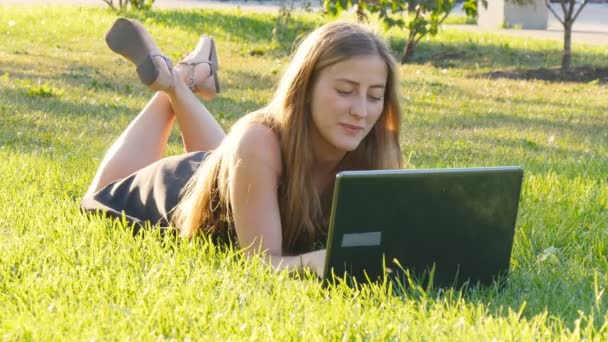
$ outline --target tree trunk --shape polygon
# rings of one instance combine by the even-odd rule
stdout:
[[[564,44],[563,49],[562,64],[561,68],[563,72],[567,72],[570,70],[571,62],[571,34],[572,26],[573,22],[567,18],[564,22]]]
[[[404,50],[403,56],[402,56],[401,60],[401,64],[404,64],[408,62],[410,58],[413,53],[415,46],[415,40],[413,39],[408,39],[408,42]]]

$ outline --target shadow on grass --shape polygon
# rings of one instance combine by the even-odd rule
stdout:
[[[505,155],[503,161],[504,165],[518,165],[522,167],[526,173],[533,173],[539,175],[553,173],[570,179],[574,179],[580,176],[588,176],[598,179],[602,179],[608,172],[608,162],[603,161],[603,158],[594,152],[587,152],[566,147],[537,143],[524,137],[518,138],[503,138],[481,137],[475,139],[484,145],[490,147],[479,153],[478,156],[481,160],[490,160],[495,157],[495,151],[491,148],[493,146],[506,148],[513,151],[522,151],[523,158],[516,157],[517,153],[513,153],[513,156]]]
[[[532,319],[546,312],[553,318],[559,318],[568,328],[573,329],[582,312],[587,316],[594,313],[596,320],[592,322],[582,322],[583,327],[586,323],[594,324],[595,329],[599,329],[606,319],[603,315],[608,307],[608,302],[602,301],[596,306],[592,279],[573,278],[559,272],[559,266],[551,269],[528,270],[528,273],[516,270],[511,272],[510,279],[502,290],[495,289],[481,290],[479,294],[473,294],[464,298],[467,302],[489,307],[490,311],[495,315],[505,317],[520,312],[522,317]],[[542,268],[550,265],[535,265]]]
[[[480,68],[492,68],[497,70],[485,73],[473,74],[473,77],[503,78],[528,80],[533,79],[554,82],[589,82],[608,83],[608,68],[606,64],[606,54],[573,51],[573,66],[570,72],[563,72],[558,68],[552,66],[561,65],[562,49],[548,49],[536,50],[512,47],[508,43],[502,44],[480,44],[471,40],[464,42],[422,41],[417,45],[416,50],[409,63],[420,64],[425,64],[429,63],[438,68],[451,68],[455,67],[472,70]],[[401,39],[395,39],[390,42],[393,50],[399,52],[403,51],[405,41]]]
[[[47,70],[46,74],[29,72],[26,70],[35,70],[41,68],[27,63],[4,62],[0,61],[0,76],[6,75],[17,84],[21,82],[21,86],[28,87],[27,80],[33,84],[49,84],[56,87],[59,82],[65,84],[69,88],[74,87],[79,88],[84,87],[83,96],[87,90],[94,91],[114,91],[126,96],[134,94],[133,79],[129,79],[121,76],[114,72],[110,72],[98,67],[69,60],[61,60],[56,64],[60,66],[52,70]],[[123,64],[127,62],[117,59],[119,64]]]
[[[112,104],[66,101],[60,96],[34,96],[28,94],[27,89],[19,88],[15,89],[1,89],[0,94],[0,111],[9,114],[1,121],[0,134],[0,147],[24,153],[38,153],[42,150],[50,148],[55,150],[68,151],[73,150],[75,145],[81,145],[83,141],[91,139],[104,139],[109,138],[113,135],[117,136],[123,128],[119,127],[113,130],[108,124],[115,120],[124,120],[125,116],[134,117],[140,109],[136,109],[122,105]],[[220,96],[205,105],[227,131],[234,122],[246,114],[264,106],[266,102],[241,99],[235,99]],[[76,117],[85,118],[91,127],[82,129],[65,127],[59,119],[68,120]],[[181,136],[172,133],[171,143],[181,144]],[[28,118],[24,118],[22,113],[27,113]],[[48,113],[50,119],[44,119]],[[113,133],[108,136],[108,129]],[[85,149],[89,147],[79,146]]]
[[[468,115],[458,115],[442,117],[440,121],[426,122],[421,122],[419,125],[433,131],[444,131],[450,129],[461,128],[465,129],[502,128],[510,127],[514,131],[523,132],[532,129],[549,132],[555,131],[597,139],[602,139],[602,134],[608,131],[608,123],[602,114],[591,115],[587,115],[583,117],[575,117],[573,121],[566,117],[559,117],[552,119],[533,117],[527,117],[504,114],[505,113],[473,113]],[[587,122],[581,122],[580,119],[584,119]],[[596,112],[601,113],[602,112],[595,109]]]
[[[416,122],[414,127],[410,128],[418,138],[411,138],[418,141],[422,137],[427,140],[427,146],[435,147],[414,153],[410,162],[416,167],[461,167],[515,165],[522,166],[527,173],[542,174],[552,172],[568,178],[575,178],[581,176],[588,176],[600,179],[608,173],[608,161],[604,147],[608,142],[608,124],[599,110],[595,109],[596,114],[583,117],[570,118],[566,116],[551,118],[526,117],[497,113],[444,116],[437,120]],[[493,132],[497,130],[510,133],[506,136],[495,136]],[[441,136],[431,134],[430,137],[427,132],[441,132]],[[566,142],[576,140],[576,146],[571,146]],[[404,142],[403,147],[407,152],[407,142]]]
[[[231,124],[243,116],[260,108],[266,105],[268,103],[261,101],[254,101],[242,99],[234,99],[220,96],[211,102],[213,103],[205,104],[209,109],[209,110],[217,119],[226,121],[226,123]]]
[[[481,77],[495,79],[501,78],[519,80],[541,80],[551,82],[579,82],[586,83],[591,82],[604,84],[608,84],[608,68],[584,66],[576,66],[565,72],[558,68],[519,69],[495,71],[474,75],[476,77]]]
[[[12,63],[0,62],[0,76],[6,74],[10,81],[19,86],[13,89],[8,88],[0,90],[0,98],[6,98],[2,103],[7,109],[25,112],[40,111],[50,113],[56,116],[78,116],[97,115],[104,120],[121,115],[135,114],[141,108],[134,108],[105,101],[96,104],[84,101],[76,103],[65,101],[60,93],[65,92],[80,92],[93,100],[101,92],[123,96],[146,96],[139,93],[146,88],[134,77],[126,77],[99,67],[66,61],[61,69],[47,74],[31,73],[22,70],[29,70],[28,66],[21,63]],[[210,111],[220,118],[232,121],[267,104],[261,100],[255,102],[248,99],[232,99],[221,94],[211,102],[204,102]],[[221,77],[225,80],[231,80],[232,86],[223,85],[223,90],[271,89],[277,80],[271,74],[261,75],[254,72],[226,70]],[[42,86],[47,86],[46,90],[39,94],[35,91]]]
[[[523,66],[532,68],[558,62],[558,57],[561,56],[561,51],[556,49],[530,50],[526,49],[514,48],[507,44],[481,44],[471,40],[464,42],[446,42],[432,40],[428,41],[421,41],[416,47],[416,49],[409,63],[421,64],[425,64],[429,63],[438,68],[448,68],[455,67],[467,69],[475,69],[479,67],[502,67]],[[396,51],[403,51],[405,41],[400,39],[391,41],[391,47]]]
[[[14,89],[1,89],[0,94],[0,112],[9,113],[3,120],[0,129],[0,143],[3,147],[24,153],[37,153],[45,149],[71,151],[82,148],[82,141],[94,138],[98,138],[99,122],[107,123],[116,120],[119,116],[135,112],[132,108],[122,105],[85,102],[70,102],[63,99],[61,95],[46,94],[42,95],[30,95],[24,87]],[[85,128],[66,123],[74,121],[83,121],[91,124]]]
[[[145,22],[151,21],[167,27],[176,27],[196,35],[208,34],[231,40],[241,41],[251,44],[267,44],[273,41],[273,33],[277,15],[264,13],[249,13],[240,16],[239,12],[229,13],[222,11],[206,10],[175,11],[164,11],[130,12],[124,14],[132,18]],[[305,33],[312,31],[319,23],[299,20],[292,20],[286,29],[279,31],[277,47],[266,52],[281,55],[289,54],[294,42]]]
[[[279,79],[279,75],[260,74],[259,72],[255,72],[240,70],[235,71],[226,71],[227,76],[235,80],[232,87],[235,89],[252,89],[256,90],[265,89],[273,89],[278,81]]]
[[[587,153],[566,148],[536,144],[524,138],[502,139],[476,137],[470,140],[471,144],[464,143],[460,140],[453,143],[453,147],[448,150],[441,150],[436,152],[417,155],[410,161],[414,165],[423,165],[422,168],[435,167],[481,167],[514,165],[522,167],[525,174],[533,174],[541,176],[547,174],[555,174],[570,179],[575,179],[582,176],[602,179],[608,172],[608,162],[603,162],[597,153]],[[495,149],[501,147],[503,152],[498,155]]]
[[[26,89],[20,88],[16,89],[3,89],[0,93],[0,98],[4,98],[3,103],[8,108],[27,113],[35,111],[45,112],[56,116],[64,116],[68,117],[98,115],[100,119],[106,119],[114,115],[130,113],[134,111],[132,107],[116,104],[72,102],[64,101],[61,96],[51,95],[30,95]]]
[[[608,301],[602,300],[597,303],[592,274],[582,278],[563,273],[564,265],[560,267],[555,264],[536,264],[533,259],[530,265],[510,270],[507,280],[499,284],[495,283],[484,286],[467,286],[460,288],[427,288],[426,284],[414,283],[414,286],[403,286],[399,284],[394,284],[393,295],[404,298],[405,301],[420,300],[427,307],[437,305],[443,307],[457,307],[462,304],[483,308],[485,315],[490,315],[496,318],[511,318],[532,320],[547,313],[551,318],[547,321],[560,320],[570,329],[574,328],[582,313],[586,316],[593,314],[596,319],[592,322],[581,322],[583,328],[586,323],[592,323],[597,330],[607,321],[605,314],[608,309]]]

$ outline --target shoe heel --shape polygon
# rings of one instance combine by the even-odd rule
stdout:
[[[211,38],[210,56],[211,68],[211,72],[214,78],[215,86],[216,93],[220,93],[220,86],[218,76],[218,71],[219,67],[218,63],[218,59],[216,51],[215,43],[213,38]]]
[[[174,75],[169,62],[161,56],[147,55],[137,64],[137,73],[142,83],[144,84],[153,90],[166,90],[174,88]]]
[[[125,49],[127,44],[125,39],[122,39],[122,31],[123,33],[127,24],[126,19],[122,18],[118,18],[113,24],[109,31],[106,33],[105,40],[107,45],[112,51],[121,55],[124,55]]]
[[[146,55],[137,65],[137,73],[141,82],[147,86],[149,86],[155,82],[158,78],[159,74],[159,67],[154,57],[150,55]]]
[[[164,90],[174,87],[172,69],[170,60],[164,57],[144,27],[138,22],[134,20],[123,18],[118,18],[114,23],[106,35],[105,39],[108,46],[111,50],[121,55],[131,62],[136,65],[136,70],[139,77],[143,84],[154,90]]]
[[[128,19],[122,18],[118,18],[107,33],[105,39],[108,46],[112,51],[121,55],[136,65],[146,54],[147,49],[134,22]]]

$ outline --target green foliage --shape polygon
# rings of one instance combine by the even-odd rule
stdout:
[[[28,94],[33,96],[48,97],[60,96],[64,92],[61,90],[57,90],[45,83],[45,84],[38,85],[33,87],[28,90]]]
[[[482,5],[487,8],[487,0],[465,0],[463,4],[463,8],[467,16],[471,18],[477,18],[478,14],[478,7],[480,1]]]
[[[101,0],[104,2],[114,10],[125,10],[129,8],[136,10],[147,10],[151,9],[153,4],[155,0],[117,0],[115,4],[115,0]]]
[[[39,79],[38,82],[33,82],[28,79],[23,80],[18,80],[14,82],[23,87],[27,90],[26,92],[29,96],[40,97],[59,97],[64,94],[64,90],[53,86],[46,82],[42,83]]]
[[[354,8],[360,20],[364,20],[368,18],[368,13],[375,14],[381,19],[387,30],[394,27],[402,28],[406,27],[409,32],[408,41],[400,61],[403,63],[407,62],[413,53],[416,45],[427,34],[433,36],[437,34],[440,25],[447,17],[455,4],[455,0],[339,0],[325,0],[325,8],[327,13],[331,15],[336,15],[347,9]],[[412,16],[408,15],[411,10]]]
[[[335,16],[346,10],[354,8],[360,20],[367,20],[369,13],[377,14],[381,18],[387,30],[393,27],[404,27],[406,23],[403,16],[404,12],[407,13],[408,1],[380,0],[376,1],[372,0],[325,0],[324,5],[326,13],[330,15]]]
[[[467,16],[473,18],[477,18],[478,14],[478,10],[480,3],[486,9],[488,5],[488,0],[464,0],[463,8]],[[508,0],[506,1],[521,5],[529,4],[533,2],[533,0]]]
[[[283,40],[282,37],[285,36],[290,29],[290,25],[294,14],[294,11],[300,7],[307,12],[311,12],[311,6],[310,1],[279,0],[279,10],[276,19],[274,27],[272,31],[273,38],[276,42],[280,42]],[[299,30],[296,27],[295,30]]]

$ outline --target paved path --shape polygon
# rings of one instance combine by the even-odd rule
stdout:
[[[573,28],[573,42],[602,45],[608,45],[608,4],[588,4],[582,11]],[[280,1],[235,1],[199,0],[156,0],[154,6],[158,8],[210,8],[217,9],[238,6],[244,11],[271,12],[276,13],[279,7]],[[563,40],[563,28],[556,18],[550,13],[547,30],[499,29],[482,29],[474,25],[445,25],[449,27],[468,31],[489,32],[525,37],[546,39]],[[56,4],[80,6],[108,6],[101,0],[0,0],[0,6],[5,4],[18,5],[47,4]],[[554,4],[555,11],[561,14],[561,9],[558,4]],[[462,9],[456,8],[453,13],[463,14]],[[312,7],[319,8],[320,4]]]
[[[474,25],[445,25],[444,28],[454,28],[466,31],[470,31],[496,33],[521,37],[537,38],[542,39],[549,39],[563,41],[564,37],[563,27],[550,27],[546,30],[535,30],[513,29],[482,29]],[[572,43],[583,43],[593,45],[608,46],[608,31],[589,31],[577,29],[573,29],[572,34]],[[606,52],[608,56],[608,48]]]
[[[573,27],[572,34],[572,41],[575,43],[584,43],[596,45],[608,45],[608,4],[587,4],[578,17]],[[563,41],[563,26],[553,14],[549,13],[548,26],[547,30],[502,29],[484,29],[480,28],[475,25],[451,25],[445,27],[451,27],[469,31],[486,32],[490,32],[510,35],[522,37],[526,37],[548,39]],[[552,8],[560,15],[563,13],[559,4],[552,4]]]
[[[232,1],[210,0],[155,0],[153,7],[173,9],[204,8],[209,8],[218,9],[239,6],[245,11],[276,12],[279,7],[279,1]],[[108,6],[101,0],[0,0],[0,5],[6,4],[17,5],[40,4],[69,5],[80,6]],[[119,0],[114,0],[116,4]]]

